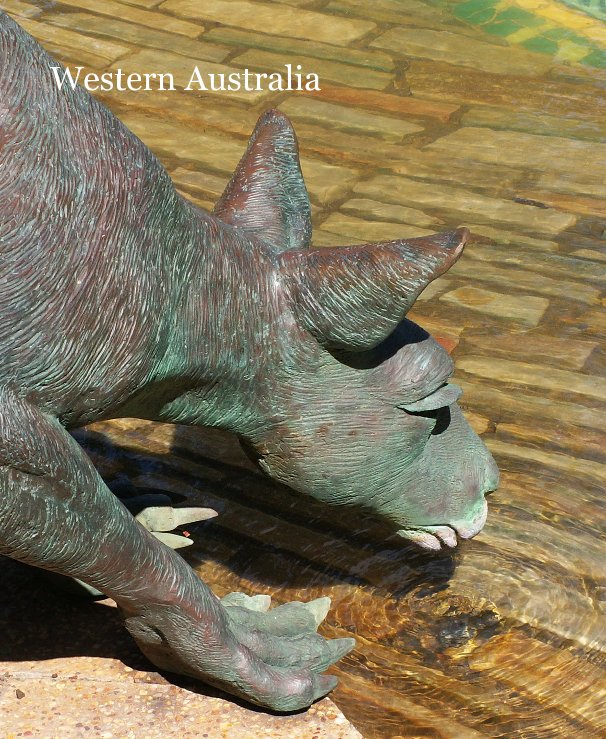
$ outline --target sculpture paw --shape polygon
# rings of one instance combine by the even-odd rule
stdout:
[[[232,593],[219,603],[221,624],[212,619],[192,619],[175,606],[161,606],[144,615],[128,618],[125,624],[147,657],[160,668],[197,678],[259,705],[278,711],[292,711],[304,708],[331,691],[337,684],[336,677],[322,674],[329,666],[340,659],[356,645],[351,638],[326,640],[315,631],[329,610],[330,598],[321,598],[307,603],[291,602],[269,610],[270,600],[268,596],[247,596],[241,593]]]

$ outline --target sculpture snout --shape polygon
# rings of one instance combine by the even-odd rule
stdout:
[[[470,518],[454,521],[450,525],[456,532],[459,538],[464,539],[470,539],[480,532],[484,526],[486,522],[488,510],[487,501],[483,497],[479,507]]]
[[[429,526],[424,525],[417,528],[410,528],[400,529],[397,533],[404,538],[412,541],[424,549],[436,551],[446,548],[455,548],[461,540],[471,539],[482,530],[487,520],[488,508],[486,496],[498,488],[499,478],[499,470],[494,460],[486,449],[486,458],[482,483],[478,487],[478,501],[469,514],[452,520],[445,524]]]
[[[480,532],[484,526],[487,518],[488,508],[486,499],[482,498],[480,504],[469,518],[461,519],[446,524],[431,526],[424,526],[417,529],[400,529],[397,533],[401,536],[415,543],[425,550],[438,551],[444,548],[454,549],[461,539],[470,539]]]

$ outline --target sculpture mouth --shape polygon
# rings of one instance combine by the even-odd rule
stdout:
[[[408,540],[413,542],[422,548],[431,551],[438,551],[444,549],[455,549],[460,540],[472,538],[482,530],[486,522],[488,509],[486,500],[484,498],[481,508],[472,519],[455,521],[448,524],[429,526],[421,526],[413,528],[405,528],[398,530],[397,534]]]

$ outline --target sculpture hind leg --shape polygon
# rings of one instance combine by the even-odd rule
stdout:
[[[258,704],[278,710],[293,710],[304,707],[333,688],[337,680],[320,673],[353,647],[353,639],[327,641],[315,633],[318,620],[318,604],[288,604],[264,613],[255,599],[227,599],[224,605],[204,584],[182,558],[139,524],[106,486],[86,455],[55,418],[49,416],[7,390],[0,390],[0,553],[29,564],[82,580],[113,598],[119,605],[127,627],[143,651],[159,668],[190,675]]]

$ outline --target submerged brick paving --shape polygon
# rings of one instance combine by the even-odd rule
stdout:
[[[531,736],[595,736],[606,730],[604,683],[606,584],[604,579],[605,377],[606,93],[606,27],[595,18],[552,1],[290,0],[272,3],[249,0],[66,0],[40,3],[6,0],[1,5],[63,62],[92,70],[173,71],[180,80],[196,63],[205,71],[274,70],[289,62],[320,74],[320,92],[104,92],[98,96],[160,156],[184,195],[209,208],[222,191],[260,112],[272,105],[285,110],[295,123],[314,214],[314,244],[321,246],[403,237],[467,224],[474,235],[464,257],[420,299],[411,315],[453,351],[469,417],[499,460],[504,482],[492,501],[488,528],[451,564],[401,552],[393,542],[365,547],[325,528],[314,530],[231,450],[222,455],[196,431],[177,431],[133,421],[103,424],[82,438],[96,440],[99,466],[108,477],[125,471],[141,483],[210,496],[228,512],[214,523],[194,562],[218,593],[239,587],[268,592],[281,599],[332,594],[335,604],[325,633],[358,635],[359,649],[338,667],[342,685],[333,696],[366,736],[501,736],[524,732]],[[144,470],[134,475],[131,458],[101,453],[109,442],[137,451]],[[284,572],[284,556],[289,563],[289,579],[272,587],[269,564]],[[282,549],[276,564],[262,542]]]

